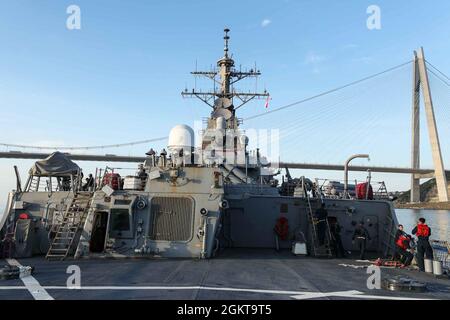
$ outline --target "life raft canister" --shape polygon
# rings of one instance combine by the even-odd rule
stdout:
[[[416,235],[419,237],[428,237],[430,234],[430,228],[425,224],[418,224],[417,227],[417,231]]]
[[[25,220],[30,218],[28,214],[26,213],[21,213],[18,218],[18,219],[22,219]]]
[[[406,250],[408,248],[407,241],[411,240],[408,238],[410,237],[404,236],[406,235],[402,235],[397,239],[396,244],[397,246],[404,250]]]
[[[122,189],[121,186],[121,176],[117,173],[106,173],[103,178],[103,183],[104,185],[108,185],[114,190],[118,190]]]
[[[277,222],[274,228],[275,233],[282,239],[280,240],[286,240],[288,236],[289,232],[289,230],[288,219],[285,217],[281,217],[277,219]]]

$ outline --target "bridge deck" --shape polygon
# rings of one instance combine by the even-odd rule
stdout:
[[[118,162],[124,162],[141,163],[145,161],[146,157],[123,156],[115,155],[97,155],[75,154],[67,153],[68,157],[73,160],[78,161]],[[395,173],[408,174],[420,174],[425,175],[434,173],[434,169],[420,169],[396,167],[368,166],[349,166],[349,171],[365,171],[370,170],[373,172]],[[320,170],[343,171],[344,169],[344,165],[336,164],[301,163],[291,162],[281,162],[276,165],[281,168],[287,167],[293,169],[307,169]],[[50,155],[48,153],[35,153],[13,152],[0,152],[0,158],[17,159],[43,159]]]

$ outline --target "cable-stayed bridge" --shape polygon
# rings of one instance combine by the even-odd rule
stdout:
[[[364,172],[369,170],[373,172],[386,173],[409,174],[419,174],[424,176],[427,175],[430,177],[434,174],[434,169],[430,168],[426,169],[422,168],[396,167],[352,165],[353,166],[349,166],[349,171],[359,171]],[[147,159],[146,157],[114,155],[110,154],[103,155],[89,154],[75,154],[65,153],[71,160],[78,161],[88,161],[111,162],[119,162],[142,163]],[[344,164],[326,164],[312,163],[290,162],[280,162],[275,165],[280,168],[299,169],[330,170],[328,171],[340,171],[344,170]],[[0,152],[0,158],[15,159],[44,159],[50,155],[50,153],[22,152],[13,151],[11,152]],[[268,164],[269,167],[272,164]]]

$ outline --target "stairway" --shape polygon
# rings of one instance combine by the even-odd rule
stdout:
[[[30,185],[27,191],[30,192],[38,192],[40,180],[40,177],[36,176],[34,176],[31,178]]]
[[[46,260],[63,260],[72,254],[75,246],[74,245],[79,239],[88,213],[93,195],[93,192],[76,192],[70,204],[67,208],[63,217],[61,224],[57,227],[55,236],[52,241],[46,256]]]
[[[309,195],[307,192],[306,188],[304,188],[304,192],[306,199],[306,205],[307,203],[306,209],[308,214],[311,234],[311,255],[315,257],[321,257],[332,258],[333,254],[331,250],[331,234],[328,219],[325,220],[326,225],[325,236],[325,240],[323,245],[320,245],[319,242],[318,231],[316,226],[317,222],[316,218],[315,218]]]

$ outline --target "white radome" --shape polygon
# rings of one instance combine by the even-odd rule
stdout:
[[[169,151],[174,152],[189,149],[195,147],[194,140],[194,132],[192,128],[186,125],[177,125],[171,129],[169,136],[168,143],[168,147]]]

